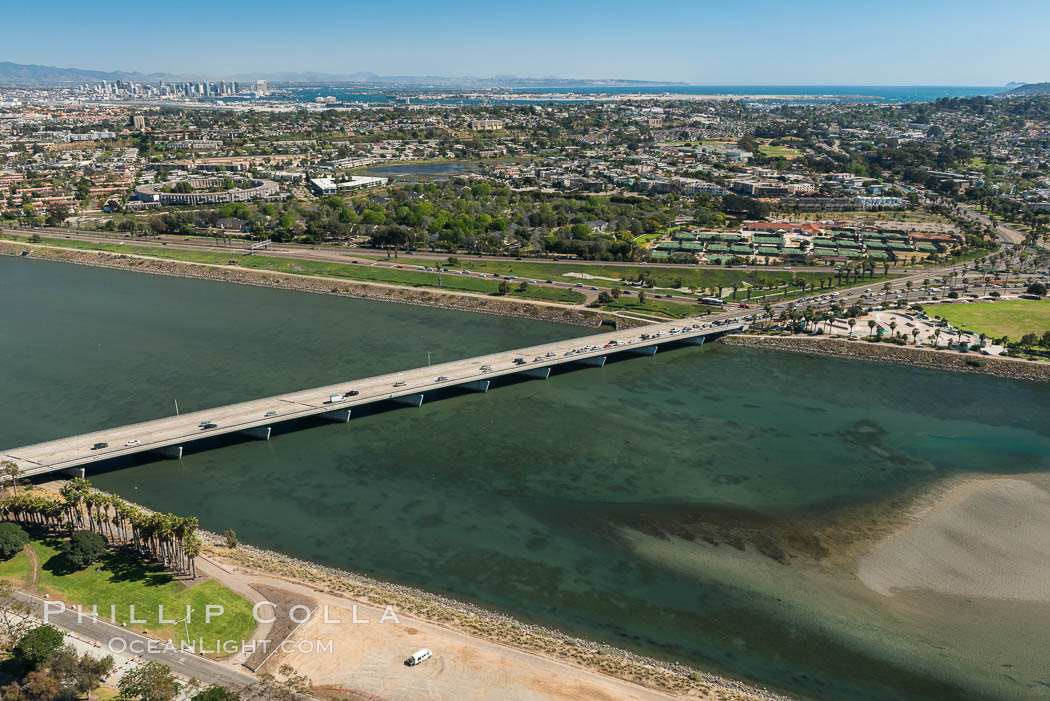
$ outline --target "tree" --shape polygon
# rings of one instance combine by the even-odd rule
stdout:
[[[848,336],[852,337],[853,328],[854,328],[856,324],[856,320],[855,318],[851,318],[848,320],[849,330],[850,328]]]
[[[29,541],[29,536],[21,527],[16,524],[9,522],[0,523],[0,558],[5,560],[9,559],[22,550]]]
[[[1047,287],[1044,283],[1036,282],[1028,286],[1026,290],[1027,293],[1039,297],[1044,297],[1047,293]]]
[[[597,299],[597,303],[602,306],[610,304],[613,300],[613,297],[608,292],[604,290],[598,293]]]
[[[220,686],[213,686],[191,697],[191,701],[239,701],[243,698],[239,694],[235,692]]]
[[[15,462],[11,461],[3,461],[0,465],[2,467],[1,474],[8,479],[11,485],[12,494],[17,493],[17,483],[21,470]]]
[[[113,657],[97,658],[86,652],[79,657],[75,648],[67,643],[48,659],[46,665],[50,676],[57,681],[68,697],[77,698],[92,691],[113,671],[115,665]]]
[[[117,687],[122,696],[147,701],[169,701],[177,695],[180,689],[180,685],[168,666],[153,662],[144,662],[124,674]]]
[[[73,533],[63,546],[63,551],[68,562],[77,569],[81,569],[90,564],[97,561],[107,553],[106,541],[104,537],[90,530],[78,530]]]
[[[227,529],[223,534],[226,544],[228,548],[233,549],[237,547],[239,541],[235,532],[233,529]]]
[[[510,286],[509,282],[505,280],[501,280],[498,287],[498,295],[505,295],[509,294],[510,290]]]
[[[1030,349],[1039,343],[1039,337],[1034,333],[1028,333],[1023,335],[1020,341],[1020,346]]]
[[[646,299],[644,290],[639,290],[638,295],[638,305],[640,306],[644,304]]]
[[[52,625],[40,625],[28,631],[19,641],[13,649],[13,655],[25,669],[35,670],[39,667],[58,651],[64,642],[64,634]]]
[[[21,639],[30,628],[31,624],[29,617],[33,609],[29,603],[17,597],[14,589],[10,582],[3,580],[0,584],[0,650],[10,651],[15,643]]]
[[[4,701],[59,701],[63,695],[59,682],[43,670],[35,670],[26,675],[20,687],[16,682],[4,688]]]

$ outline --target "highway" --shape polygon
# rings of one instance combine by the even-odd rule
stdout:
[[[693,319],[657,324],[519,349],[345,382],[101,431],[0,451],[0,460],[14,461],[26,478],[86,465],[112,458],[165,449],[175,457],[180,456],[182,444],[217,435],[240,432],[266,440],[274,424],[310,416],[319,416],[341,422],[347,421],[354,407],[386,400],[419,406],[428,391],[458,387],[485,392],[493,378],[520,374],[546,378],[551,367],[569,364],[603,365],[607,356],[617,353],[653,354],[659,345],[674,342],[702,343],[704,339],[747,327],[747,321],[725,323],[724,314],[718,319]]]

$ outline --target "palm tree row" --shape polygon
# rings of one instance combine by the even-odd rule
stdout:
[[[0,517],[57,530],[71,531],[81,529],[92,530],[103,536],[111,545],[130,544],[142,555],[152,558],[170,570],[195,575],[195,558],[199,555],[202,544],[196,533],[198,521],[195,517],[183,518],[176,515],[151,512],[125,501],[119,497],[93,489],[87,480],[75,477],[61,487],[59,499],[25,490],[0,499]]]

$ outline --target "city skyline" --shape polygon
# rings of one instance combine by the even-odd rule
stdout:
[[[529,78],[662,81],[701,85],[996,85],[1045,80],[1050,61],[1038,34],[1050,19],[1050,7],[1026,0],[1003,3],[1012,9],[990,15],[979,2],[889,2],[844,13],[827,0],[810,0],[791,7],[760,0],[745,8],[710,2],[669,2],[642,8],[619,2],[597,4],[588,0],[567,8],[544,0],[526,8],[489,6],[470,1],[441,6],[409,1],[394,15],[379,7],[321,1],[308,13],[294,13],[274,3],[209,5],[192,1],[173,13],[170,8],[119,3],[104,16],[63,0],[54,11],[70,21],[55,25],[33,13],[10,13],[4,35],[5,61],[103,71],[141,72],[216,79],[239,76],[303,72],[337,74],[373,73],[382,76],[519,76]],[[120,41],[99,41],[100,37],[117,35]],[[158,30],[173,41],[158,41]]]

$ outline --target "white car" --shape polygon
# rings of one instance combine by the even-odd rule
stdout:
[[[135,439],[134,439],[127,441],[124,445],[124,447],[135,447],[139,445],[140,445],[140,441]]]

